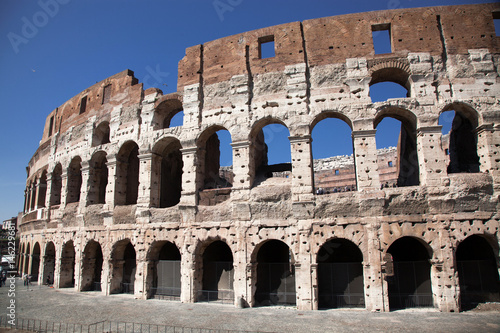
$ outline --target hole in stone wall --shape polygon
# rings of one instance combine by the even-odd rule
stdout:
[[[381,54],[392,53],[391,39],[390,24],[380,24],[372,26],[372,35],[374,47],[375,54]]]
[[[278,123],[272,123],[265,126],[252,138],[253,142],[253,154],[254,158],[253,162],[255,166],[256,174],[256,185],[268,178],[274,177],[285,178],[291,178],[292,165],[291,162],[291,146],[288,138],[290,134],[287,127]]]
[[[415,132],[401,122],[401,121],[386,115],[377,126],[376,141],[378,160],[380,182],[382,188],[401,186],[410,186],[419,184],[419,172]],[[391,167],[387,161],[388,160],[392,162]]]
[[[496,12],[494,12],[492,13],[494,26],[496,36],[499,37],[500,37],[500,11]]]
[[[274,36],[270,35],[270,36],[261,37],[258,41],[259,45],[259,58],[262,59],[275,57],[275,47]]]
[[[441,113],[439,119],[439,125],[442,125],[442,135],[441,142],[442,148],[447,152],[448,162],[448,173],[479,172],[479,158],[477,154],[477,136],[469,119],[461,113],[454,110],[449,110]]]

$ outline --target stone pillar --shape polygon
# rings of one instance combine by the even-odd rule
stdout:
[[[92,190],[96,190],[89,188],[93,186],[94,185],[89,182],[90,176],[90,166],[88,162],[82,162],[81,165],[82,165],[81,172],[82,178],[81,191],[79,205],[79,212],[82,212],[87,205],[89,192],[90,193]]]
[[[447,176],[446,156],[441,147],[441,132],[442,126],[427,126],[418,128],[417,133],[417,150],[419,166],[419,172],[420,184],[423,185],[432,186],[441,185],[441,178]]]
[[[364,259],[363,266],[364,288],[365,292],[365,306],[368,311],[389,311],[388,286],[385,278],[386,268],[386,263],[382,261],[382,249],[380,248],[379,231],[379,226],[376,224],[366,226],[366,238],[367,240],[366,251],[363,255]]]
[[[28,203],[29,199],[28,196],[28,192],[26,188],[25,187],[24,194],[24,207],[23,205],[24,209],[23,212],[26,213],[28,212]]]
[[[181,302],[186,303],[191,303],[195,302],[196,296],[193,288],[194,284],[195,265],[193,256],[189,252],[185,251],[181,258]]]
[[[115,203],[115,193],[116,189],[115,187],[118,168],[117,170],[117,162],[116,155],[107,155],[107,161],[106,165],[108,169],[108,183],[106,189],[105,199],[106,205],[107,210],[113,210]]]
[[[145,208],[149,208],[151,206],[152,188],[152,171],[153,153],[149,152],[143,154],[139,154],[139,187],[138,192],[137,207]]]
[[[375,136],[376,134],[376,130],[358,130],[352,132],[353,144],[354,149],[353,150],[355,166],[357,188],[358,190],[373,189],[380,189],[380,181],[378,167],[378,161]]]
[[[252,185],[251,183],[250,168],[250,142],[246,140],[244,141],[233,142],[231,143],[233,154],[233,172],[234,176],[233,185],[233,191],[237,191],[246,190],[250,189]]]
[[[292,191],[293,201],[298,201],[305,202],[313,200],[314,181],[313,168],[313,162],[311,146],[312,139],[310,135],[306,135],[302,136],[294,136],[289,138],[291,145],[292,169]]]
[[[310,234],[308,230],[304,229],[299,232],[299,251],[297,255],[296,254],[295,271],[296,298],[297,302],[296,305],[298,310],[314,310],[314,288],[316,277],[313,278],[311,267],[313,259],[311,255],[309,240],[310,238]]]
[[[67,199],[68,195],[67,190],[68,192],[68,174],[67,169],[63,169],[61,177],[61,190],[60,197],[61,195],[60,202],[60,207],[63,208],[66,206]]]
[[[103,254],[103,260],[101,278],[101,291],[103,295],[109,296],[111,292],[111,287],[110,283],[112,276],[112,262],[110,258],[110,251],[109,251],[104,247],[102,248]]]
[[[74,287],[75,291],[81,291],[82,285],[82,276],[83,268],[82,251],[78,250],[76,244],[75,245],[75,254],[74,275]]]
[[[197,151],[198,151],[197,147],[188,147],[181,150],[183,157],[183,176],[182,193],[180,201],[180,205],[185,206],[196,206],[198,201],[197,196],[197,170],[198,166]]]
[[[319,309],[318,288],[318,265],[315,261],[314,263],[311,259],[310,269],[311,279],[311,292],[312,310],[317,310]]]
[[[55,263],[55,265],[53,281],[53,287],[56,288],[60,288],[60,282],[61,262],[61,255],[60,250],[59,252],[56,246]]]
[[[134,281],[134,299],[147,299],[147,295],[146,284],[147,279],[148,263],[145,257],[140,257],[142,258],[136,257],[136,273]]]
[[[235,307],[245,307],[249,306],[249,299],[247,293],[247,289],[246,284],[247,280],[246,269],[246,254],[245,233],[245,229],[242,228],[237,231],[237,238],[236,242],[237,248],[233,255],[234,278],[233,287],[235,299]]]
[[[496,188],[500,187],[500,161],[498,157],[500,154],[500,128],[491,124],[483,124],[476,129],[477,135],[477,153],[480,159],[480,171],[490,173],[493,179]]]
[[[45,202],[45,207],[50,208],[51,206],[52,185],[52,173],[48,173],[47,175],[46,188],[47,188]]]

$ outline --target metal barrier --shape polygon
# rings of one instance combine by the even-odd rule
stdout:
[[[134,294],[134,284],[132,283],[123,283],[123,282],[120,284],[121,288],[121,292],[127,294]]]
[[[103,321],[90,324],[83,324],[52,322],[42,320],[18,318],[11,320],[6,315],[0,318],[0,327],[44,333],[147,333],[224,333],[258,333],[254,331],[244,331],[228,330],[186,327],[126,322]]]
[[[429,307],[433,307],[433,299],[432,294],[404,294],[402,293],[398,294],[394,293],[389,295],[389,302],[391,305],[391,307],[398,308],[408,308]]]
[[[225,304],[233,304],[234,302],[234,291],[232,290],[199,290],[197,294],[197,301],[200,302],[215,302]]]
[[[155,299],[168,300],[172,300],[176,301],[180,300],[180,298],[181,288],[169,287],[157,287],[155,288],[151,288],[152,296]]]

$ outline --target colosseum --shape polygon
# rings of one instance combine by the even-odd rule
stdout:
[[[334,308],[363,308],[371,312],[416,307],[430,307],[449,312],[463,311],[479,303],[500,301],[499,264],[500,222],[500,35],[493,24],[500,19],[500,3],[378,11],[314,19],[264,28],[189,47],[178,65],[177,92],[165,94],[158,88],[145,88],[128,69],[89,87],[48,114],[40,144],[28,164],[24,210],[20,227],[19,272],[31,275],[38,284],[111,294],[128,293],[139,299],[158,298],[169,301],[230,303],[237,307],[280,305],[306,310]],[[328,118],[340,120],[350,126],[353,155],[344,180],[350,184],[347,191],[318,191],[318,180],[344,174],[335,170],[314,170],[311,134],[316,125]],[[271,124],[284,125],[289,132],[291,163],[270,164],[262,128]],[[387,117],[401,121],[398,146],[392,149],[394,160],[385,165],[376,147],[377,125]],[[407,90],[406,96],[373,103],[369,89],[380,82],[394,82]],[[227,130],[231,136],[232,167],[221,167],[218,131]],[[373,34],[382,31],[390,36],[390,52],[376,52]],[[452,129],[446,140],[439,119],[443,112],[454,112]],[[182,113],[182,123],[176,126],[171,119]],[[270,45],[275,52],[269,56],[261,51]],[[390,177],[394,184],[384,187]]]

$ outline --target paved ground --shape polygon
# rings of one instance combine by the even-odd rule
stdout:
[[[199,328],[242,330],[266,332],[324,332],[328,331],[345,332],[417,332],[500,332],[500,313],[498,305],[494,311],[482,310],[459,313],[440,313],[433,309],[407,310],[388,313],[373,313],[363,310],[300,311],[291,308],[268,307],[239,309],[230,305],[210,304],[185,304],[178,302],[155,300],[136,300],[130,295],[114,295],[106,297],[94,292],[79,293],[69,289],[56,289],[34,286],[29,291],[18,279],[15,292],[16,308],[16,316],[24,318],[46,320],[57,322],[89,324],[105,320],[155,324]],[[8,294],[9,285],[0,287],[0,315],[5,316],[11,298]]]

